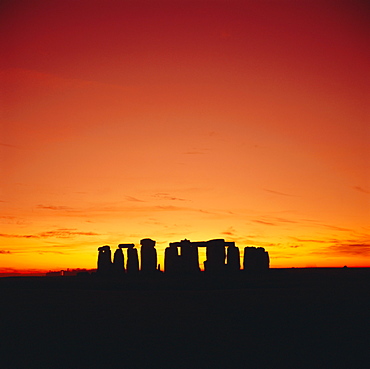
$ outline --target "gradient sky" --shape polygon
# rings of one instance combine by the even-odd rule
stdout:
[[[370,87],[370,8],[365,1],[229,1],[173,1],[50,0],[46,1],[2,1],[0,7],[1,166],[0,221],[0,272],[96,267],[97,247],[107,244],[114,249],[118,243],[136,243],[146,236],[155,239],[161,265],[167,243],[187,238],[196,241],[220,238],[235,242],[241,249],[248,245],[263,246],[270,253],[271,267],[342,266],[370,266],[369,141]]]

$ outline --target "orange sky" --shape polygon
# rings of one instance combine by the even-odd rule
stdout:
[[[96,268],[97,247],[107,244],[115,248],[118,243],[139,243],[141,238],[150,237],[156,240],[160,264],[167,243],[187,238],[196,241],[220,238],[235,242],[241,249],[248,245],[262,246],[270,252],[271,267],[340,266],[369,266],[370,245],[369,122],[370,113],[369,68],[369,7],[362,1],[211,1],[171,1],[50,0],[46,1],[4,1],[0,6],[1,167],[0,222],[0,273],[34,269]]]

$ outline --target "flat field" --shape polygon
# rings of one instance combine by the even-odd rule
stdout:
[[[261,275],[250,275],[243,273],[231,276],[168,277],[163,275],[109,280],[91,276],[77,277],[17,277],[0,279],[0,368],[17,368],[368,368],[370,345],[370,268],[326,269],[309,269],[272,269]]]

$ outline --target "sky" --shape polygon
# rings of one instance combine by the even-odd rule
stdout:
[[[132,1],[90,0],[6,1],[0,4],[0,120],[0,274],[30,273],[71,268],[96,268],[97,247],[109,244],[113,251],[119,243],[134,243],[139,247],[141,238],[154,238],[162,270],[164,250],[168,243],[185,239],[200,241],[219,238],[234,242],[242,250],[247,246],[264,247],[270,254],[270,267],[321,267],[370,266],[370,185],[369,181],[370,55],[370,8],[365,1],[267,0],[253,1],[171,0]],[[201,250],[200,262],[206,258]]]

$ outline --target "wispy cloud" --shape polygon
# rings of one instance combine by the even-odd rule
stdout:
[[[65,210],[70,211],[74,210],[73,208],[65,206],[51,205],[46,205],[40,204],[35,207],[39,209],[52,210],[58,211]]]
[[[38,275],[45,274],[46,271],[45,270],[35,269],[21,269],[11,268],[3,267],[5,268],[0,268],[0,275],[3,276],[9,276],[28,275]]]
[[[0,146],[8,147],[13,148],[17,148],[17,146],[15,145],[3,143],[0,143]]]
[[[136,202],[144,202],[146,201],[130,196],[125,196],[125,198],[127,201]]]
[[[306,239],[294,237],[289,237],[292,239],[297,242],[302,243],[326,243],[326,244],[334,242],[332,241],[334,240],[330,240],[314,239]],[[336,242],[336,240],[333,241]]]
[[[294,195],[285,193],[278,191],[273,190],[264,188],[263,190],[270,193],[277,195],[286,196],[292,197],[296,197],[298,195]]]
[[[320,254],[336,254],[342,256],[359,256],[366,257],[370,256],[370,242],[358,242],[360,243],[342,241],[344,242],[338,242],[325,248],[326,249],[316,251],[315,253]]]
[[[0,237],[9,238],[41,238],[36,235],[26,235],[10,234],[5,234],[1,233],[0,236]]]
[[[100,235],[100,234],[93,232],[84,232],[78,231],[75,229],[59,229],[40,233],[37,235],[41,238],[47,238],[51,237],[62,238],[70,238],[76,236],[96,236]]]
[[[0,216],[0,219],[9,220],[11,220],[18,219],[14,216]]]
[[[252,222],[261,224],[266,225],[272,226],[276,226],[279,224],[270,222],[262,220],[261,220],[255,219],[257,220],[251,220]]]
[[[183,153],[183,154],[188,155],[201,155],[205,154],[211,150],[208,148],[197,148],[195,147],[190,150]]]
[[[185,199],[176,197],[171,195],[167,193],[158,193],[152,196],[161,200],[179,201],[188,201]]]
[[[353,188],[358,191],[366,194],[370,194],[370,190],[365,189],[359,186],[357,186],[353,187]]]
[[[299,222],[294,220],[289,219],[276,217],[277,218],[273,218],[277,221],[283,223],[292,223],[294,224]]]
[[[313,251],[312,254],[324,255],[357,256],[370,256],[370,235],[363,235],[357,238],[346,239],[326,238],[328,239],[313,238],[303,238],[289,237],[294,241],[302,244],[303,243],[320,244],[319,248]]]
[[[333,251],[342,254],[369,256],[370,254],[370,242],[368,243],[347,243],[337,244],[330,247]]]
[[[269,226],[282,226],[286,227],[290,224],[295,224],[299,223],[298,221],[286,218],[264,215],[266,216],[261,216],[257,218],[251,219],[250,220],[251,222]]]
[[[217,213],[215,212],[210,211],[202,209],[198,209],[200,210],[196,210],[201,213],[213,215],[217,215]]]
[[[325,228],[331,229],[337,231],[352,232],[352,230],[351,229],[337,226],[330,225],[330,224],[317,223],[315,224]]]
[[[0,216],[0,223],[3,224],[8,224],[25,225],[31,223],[25,219],[13,216]]]
[[[295,223],[299,223],[306,226],[313,227],[319,227],[329,229],[336,231],[347,232],[354,232],[353,229],[337,226],[331,224],[327,224],[316,221],[318,220],[310,219],[301,219],[298,221],[294,221]]]
[[[330,246],[329,249],[337,253],[348,255],[354,255],[369,256],[370,254],[370,242],[366,243],[341,243]]]
[[[235,236],[237,232],[236,231],[233,227],[229,227],[226,231],[221,232],[221,234],[229,236]]]
[[[70,229],[66,228],[64,229],[59,229],[33,234],[0,234],[0,237],[9,238],[20,238],[33,239],[52,238],[50,237],[59,238],[72,238],[78,236],[96,236],[100,235],[100,234],[93,232],[84,232],[78,231],[75,229]]]
[[[70,253],[62,252],[63,251],[47,250],[44,249],[38,252],[39,255],[46,254],[54,254],[63,255],[67,255]]]
[[[220,232],[221,237],[224,236],[227,241],[234,242],[239,247],[241,252],[246,246],[252,246],[263,247],[267,248],[276,246],[276,244],[269,242],[264,241],[260,241],[258,236],[253,235],[249,235],[247,236],[239,234],[239,232],[232,227],[229,227],[228,229],[222,232]]]
[[[157,210],[172,211],[177,211],[190,210],[187,208],[181,207],[170,205],[160,205],[153,207]]]

